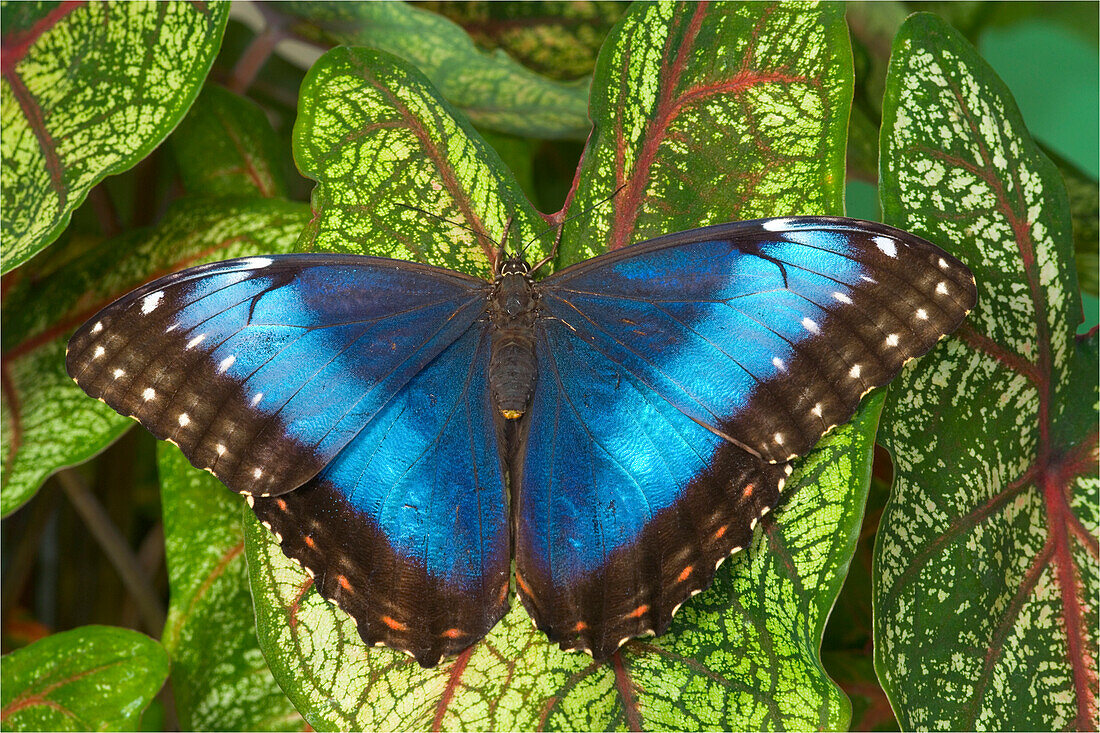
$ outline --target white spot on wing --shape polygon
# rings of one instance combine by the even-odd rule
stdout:
[[[92,334],[97,334],[103,330],[103,326],[102,322],[97,322],[93,327],[91,331]]]
[[[849,374],[850,378],[856,378],[860,377],[861,369],[860,365],[856,364],[851,367]]]
[[[164,291],[158,291],[148,295],[143,299],[142,306],[142,314],[148,314],[157,308],[164,296]]]
[[[242,269],[262,269],[272,264],[273,260],[269,258],[261,257],[253,257],[245,260],[242,264]]]
[[[820,403],[817,403],[811,411],[814,415],[818,417],[822,417],[822,407]]]
[[[838,301],[845,304],[852,304],[852,299],[845,294],[840,292],[835,292],[831,295]]]
[[[113,378],[117,380],[117,379],[125,375],[125,371],[119,368],[116,368],[113,372]]]
[[[893,333],[888,335],[885,342],[887,346],[893,347],[898,346],[899,340],[898,334]]]
[[[206,338],[206,334],[204,333],[191,339],[186,346],[187,349],[190,349],[198,345]]]
[[[219,373],[225,373],[232,365],[236,360],[236,355],[230,355],[224,359],[219,363],[218,370]]]
[[[762,226],[766,231],[781,232],[789,229],[790,220],[786,218],[779,218],[777,219],[771,219],[764,222]]]
[[[877,284],[877,281],[873,278],[869,276],[865,275],[860,275],[861,279],[865,281],[873,284]]]
[[[263,470],[258,467],[253,470],[253,475],[256,479],[260,478],[263,472],[261,471]]]
[[[949,263],[943,258],[941,256],[938,260],[938,264],[941,269],[946,269],[949,267]]]
[[[780,433],[775,433],[774,438],[775,442],[780,445],[783,444],[784,440],[784,436]]]
[[[143,400],[148,401],[154,399],[156,395],[155,391],[151,388],[146,388],[143,392]]]
[[[220,457],[225,454],[227,449],[224,445],[219,443],[215,447],[217,452]]]
[[[181,413],[178,418],[178,422],[181,427],[187,426],[190,423],[190,419],[188,413]]]
[[[255,406],[259,403],[262,398],[264,394],[263,392],[258,392],[252,397],[251,402],[252,405]]]
[[[881,251],[889,257],[895,258],[897,254],[897,249],[895,241],[890,238],[883,236],[876,236],[873,240],[880,251]]]
[[[105,351],[104,346],[100,345],[96,347],[92,358],[98,358],[104,355]]]
[[[937,294],[946,295],[949,293],[947,286],[945,282],[942,281],[937,284],[936,290]]]
[[[811,333],[815,334],[820,334],[820,328],[818,324],[814,321],[808,317],[802,318],[801,324],[805,329]]]
[[[928,315],[925,309],[921,308],[916,310],[916,317],[921,320],[927,320]]]
[[[775,367],[781,371],[785,371],[786,369],[783,360],[778,357],[773,357],[772,363]]]

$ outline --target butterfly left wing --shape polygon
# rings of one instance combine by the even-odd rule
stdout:
[[[975,301],[974,279],[960,262],[928,242],[882,224],[816,217],[740,222],[662,237],[569,268],[541,282],[537,342],[539,373],[514,500],[517,583],[520,595],[538,623],[564,647],[590,649],[598,659],[613,653],[624,640],[648,631],[662,633],[678,605],[710,582],[716,562],[747,542],[757,518],[776,503],[789,460],[810,450],[828,429],[851,418],[865,392],[892,379],[906,361],[922,354],[960,323]]]
[[[79,386],[123,414],[133,416],[158,438],[174,441],[195,466],[208,469],[234,491],[252,495],[276,495],[293,490],[311,478],[336,455],[413,375],[468,329],[484,311],[488,282],[443,269],[396,260],[348,255],[292,254],[229,260],[187,269],[151,282],[110,304],[75,332],[69,343],[65,366]]]

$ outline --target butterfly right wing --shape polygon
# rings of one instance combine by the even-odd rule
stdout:
[[[303,485],[329,463],[424,366],[471,328],[484,311],[487,282],[439,268],[374,257],[299,254],[229,260],[184,270],[145,285],[103,309],[78,330],[70,340],[65,367],[77,384],[121,413],[134,417],[158,438],[174,441],[195,466],[209,470],[235,492],[258,496],[282,494]]]

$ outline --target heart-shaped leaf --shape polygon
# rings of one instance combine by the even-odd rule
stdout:
[[[252,102],[219,86],[207,85],[170,139],[185,190],[191,195],[286,197],[286,185],[281,165],[278,139],[262,109]]]
[[[94,456],[134,423],[99,402],[89,399],[64,372],[65,344],[73,331],[101,308],[142,283],[181,268],[205,262],[264,252],[289,251],[309,214],[302,204],[253,197],[248,199],[197,199],[181,201],[153,230],[132,232],[101,244],[69,262],[64,254],[31,264],[14,273],[2,292],[5,317],[0,363],[3,391],[0,403],[4,423],[3,471],[0,486],[0,514],[7,515],[25,503],[52,472]]]
[[[164,684],[169,668],[167,655],[158,642],[131,630],[102,626],[87,626],[47,637],[3,657],[0,666],[0,724],[4,729],[29,731],[136,730],[142,712]]]
[[[442,95],[478,125],[498,132],[544,139],[572,138],[583,139],[590,129],[586,108],[587,84],[554,81],[528,70],[503,53],[488,54],[478,49],[466,33],[448,19],[404,3],[287,2],[278,4],[277,9],[297,16],[290,28],[299,34],[331,44],[366,46],[392,54],[412,63],[431,80]]]
[[[302,730],[303,721],[276,683],[258,646],[240,519],[243,500],[210,475],[194,469],[177,447],[164,442],[157,444],[171,601],[162,641],[172,660],[172,686],[181,727],[185,730]]]
[[[58,236],[91,188],[106,176],[126,170],[142,159],[169,134],[194,100],[218,50],[228,15],[229,3],[5,3],[3,7],[3,53],[0,68],[4,134],[0,148],[0,172],[2,176],[2,273],[29,259]]]
[[[885,417],[882,439],[894,454],[897,484],[881,523],[876,554],[876,666],[903,729],[1095,729],[1097,725],[1097,556],[1097,338],[1073,336],[1081,313],[1066,192],[1057,170],[1030,139],[1008,89],[959,34],[933,15],[910,17],[895,40],[884,107],[881,150],[881,191],[887,220],[950,249],[971,267],[977,280],[979,302],[968,323],[902,377]]]
[[[825,619],[835,599],[856,541],[869,477],[871,449],[881,397],[873,397],[850,424],[830,435],[793,474],[784,506],[744,556],[724,566],[712,588],[686,605],[664,637],[629,643],[607,664],[560,651],[535,629],[518,603],[482,643],[429,671],[390,649],[364,649],[351,619],[315,594],[310,580],[250,514],[246,543],[261,645],[275,674],[310,724],[319,729],[366,728],[528,729],[845,727],[851,714],[848,701],[824,673],[817,655]],[[626,184],[611,202],[566,227],[562,261],[568,262],[665,231],[740,217],[841,211],[845,126],[853,72],[840,8],[781,5],[641,5],[634,7],[609,39],[596,69],[596,133],[587,149],[570,209],[576,213]],[[359,49],[335,49],[316,62],[303,87],[294,148],[300,169],[319,182],[313,197],[314,217],[301,242],[302,248],[400,256],[487,276],[489,259],[510,215],[521,242],[545,229],[491,149],[465,123],[451,119],[448,106],[422,75],[389,56]]]

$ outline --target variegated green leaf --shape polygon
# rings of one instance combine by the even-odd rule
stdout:
[[[286,189],[278,140],[262,109],[252,102],[216,85],[207,85],[170,139],[171,145],[185,190],[191,195],[286,197]]]
[[[172,660],[172,688],[182,730],[302,730],[304,721],[276,683],[259,648],[240,523],[243,500],[210,475],[194,469],[177,447],[164,442],[157,444],[171,603],[162,641]]]
[[[784,505],[746,554],[723,567],[714,586],[682,609],[669,632],[658,639],[631,641],[607,664],[560,651],[535,629],[518,603],[482,643],[429,671],[389,648],[364,649],[351,619],[316,595],[310,580],[249,513],[246,546],[262,646],[275,674],[310,723],[318,729],[361,728],[531,729],[844,727],[850,718],[849,702],[824,673],[817,655],[825,619],[840,587],[858,533],[870,468],[870,454],[881,397],[874,397],[851,424],[830,435],[796,470]],[[565,231],[571,258],[661,231],[728,219],[738,214],[840,213],[843,182],[843,141],[852,74],[841,10],[835,6],[735,5],[642,5],[633,8],[609,40],[610,62],[601,57],[594,88],[615,88],[615,103],[593,104],[600,133],[589,146],[578,184],[589,202],[627,180],[635,211],[618,199]],[[448,106],[421,75],[391,57],[363,50],[337,48],[314,65],[303,87],[295,147],[300,170],[317,179],[313,221],[300,242],[303,248],[405,257],[487,276],[487,259],[512,215],[521,241],[544,229],[495,155],[465,124],[451,119]],[[740,134],[715,131],[717,118]],[[798,133],[782,134],[780,122],[796,126]],[[608,170],[596,163],[620,160]],[[429,215],[401,205],[422,206]]]
[[[88,398],[65,373],[64,356],[68,336],[84,321],[113,300],[146,281],[190,265],[262,252],[289,251],[309,214],[302,204],[255,198],[245,199],[199,199],[180,202],[160,225],[149,231],[136,231],[102,243],[70,261],[65,251],[35,262],[10,275],[3,292],[4,324],[0,365],[4,435],[0,514],[7,515],[26,502],[52,472],[94,456],[134,423],[103,404]]]
[[[4,3],[3,8],[3,54],[0,66],[0,108],[3,130],[0,160],[3,244],[0,271],[7,272],[33,256],[61,233],[73,212],[94,185],[108,175],[124,171],[146,156],[177,124],[195,98],[218,49],[228,15],[228,2],[99,3]]]
[[[435,84],[441,95],[478,125],[498,132],[544,139],[572,138],[583,139],[590,129],[586,108],[587,84],[557,82],[530,71],[502,53],[488,54],[479,50],[461,28],[445,18],[404,3],[289,2],[278,4],[277,9],[298,17],[291,27],[295,32],[326,43],[368,46],[394,55],[411,62]]]
[[[917,14],[906,22],[895,41],[884,107],[881,160],[881,189],[887,221],[949,248],[972,268],[980,302],[966,324],[927,359],[906,370],[884,419],[883,437],[896,463],[896,490],[883,517],[876,554],[876,666],[904,729],[1096,729],[1098,590],[1097,339],[1075,339],[1080,307],[1066,190],[1056,169],[1031,140],[1007,88],[960,35],[934,16]]]
[[[362,253],[440,264],[472,275],[491,276],[490,262],[502,240],[508,220],[513,219],[509,233],[514,244],[546,229],[495,153],[451,107],[421,73],[392,56],[363,49],[337,48],[327,53],[311,69],[302,87],[294,141],[295,158],[301,172],[319,182],[311,196],[315,216],[299,242],[299,249]]]
[[[670,231],[772,215],[843,213],[844,142],[852,91],[850,49],[841,6],[766,5],[748,4],[649,5],[634,10],[608,39],[599,59],[590,107],[596,128],[582,159],[579,183],[569,201],[569,212],[581,211],[614,193],[613,200],[567,228],[558,262],[566,264]]]
[[[135,631],[105,626],[87,626],[50,636],[0,658],[0,727],[7,731],[48,731],[137,730],[141,714],[164,684],[169,668],[167,656],[160,644]]]

